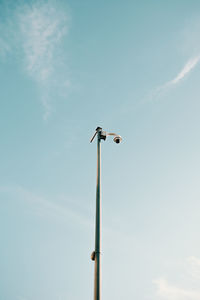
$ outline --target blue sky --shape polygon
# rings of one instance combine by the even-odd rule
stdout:
[[[92,299],[94,266],[89,257],[94,248],[94,227],[96,168],[96,146],[89,141],[96,127],[100,126],[107,131],[120,133],[124,142],[118,146],[108,139],[102,146],[103,264],[102,299],[177,300],[200,300],[200,254],[199,230],[200,222],[200,195],[199,180],[200,158],[199,84],[200,72],[200,1],[125,1],[113,0],[100,2],[87,0],[8,1],[0,1],[0,70],[1,92],[0,127],[1,132],[0,205],[1,212],[0,225],[1,244],[0,249],[0,298],[6,300],[65,300]]]

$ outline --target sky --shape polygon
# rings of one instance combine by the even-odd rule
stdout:
[[[200,192],[199,181],[200,159],[200,84],[200,2],[196,0],[143,1],[127,0],[92,1],[70,0],[0,0],[0,80],[1,84],[0,111],[1,162],[0,175],[0,256],[0,300],[84,300],[93,299],[94,265],[89,256],[94,249],[95,194],[96,182],[96,145],[88,143],[98,125],[108,132],[115,132],[123,136],[122,144],[116,145],[109,137],[102,145],[102,299],[175,300],[200,300],[200,243],[199,239],[200,217]]]

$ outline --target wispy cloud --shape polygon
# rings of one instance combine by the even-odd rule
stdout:
[[[88,208],[87,208],[78,202],[70,199],[66,195],[61,195],[51,198],[40,195],[22,186],[18,185],[10,185],[6,186],[0,186],[0,195],[1,199],[7,198],[10,201],[17,201],[21,207],[24,213],[29,213],[44,219],[50,219],[53,221],[64,223],[70,223],[71,226],[79,226],[89,228],[93,228],[94,224],[93,213],[89,212]],[[111,236],[115,236],[117,241],[120,238],[129,242],[133,240],[133,236],[127,233],[122,231],[117,227],[108,225],[104,225],[105,234],[109,240]]]
[[[196,67],[200,60],[200,55],[198,55],[191,58],[186,62],[184,66],[181,70],[173,79],[154,89],[150,96],[150,99],[154,99],[159,97],[159,96],[167,91],[182,81],[192,70]]]
[[[200,259],[193,256],[192,256],[187,259],[187,263],[189,263],[190,267],[190,273],[191,277],[193,277],[195,279],[200,280]]]
[[[71,207],[70,202],[67,197],[64,197],[65,202],[59,196],[53,199],[48,199],[45,197],[36,194],[21,186],[0,186],[0,194],[3,199],[3,195],[7,195],[10,199],[14,199],[19,201],[23,203],[22,207],[32,213],[42,218],[50,218],[59,222],[69,222],[73,225],[78,224],[82,226],[91,226],[92,224],[91,220],[83,213],[82,213],[80,209],[76,209]]]
[[[183,68],[174,79],[168,82],[167,85],[172,85],[176,84],[182,80],[189,72],[191,72],[198,63],[200,59],[200,55],[195,57],[194,57],[188,60],[188,61]]]
[[[1,37],[0,38],[0,56],[4,58],[5,58],[6,54],[11,51],[9,44]]]
[[[157,279],[159,280],[154,280],[154,284],[155,284],[157,289],[156,294],[159,298],[159,299],[172,300],[199,300],[200,298],[200,291],[195,291],[183,288],[178,287],[174,285],[168,283],[167,280],[163,279]]]
[[[62,38],[67,34],[68,30],[68,17],[66,12],[53,5],[51,1],[43,2],[39,1],[34,3],[34,5],[25,5],[21,7],[18,13],[18,17],[22,39],[22,45],[25,55],[25,60],[27,72],[36,80],[43,83],[49,79],[53,72],[57,61],[57,56],[59,53],[59,48]]]
[[[181,32],[178,33],[179,37],[182,41],[180,44],[180,52],[189,58],[174,78],[153,89],[147,97],[150,101],[154,99],[157,99],[166,92],[180,83],[191,73],[198,64],[200,61],[200,41],[199,32],[200,28],[199,15],[195,18],[193,15],[192,19],[189,19],[185,27],[186,28],[181,29]]]
[[[159,300],[163,299],[164,300],[199,300],[200,298],[200,291],[199,287],[195,288],[195,283],[198,283],[199,283],[199,279],[200,278],[195,275],[199,275],[200,269],[200,261],[198,258],[194,257],[189,257],[187,260],[188,265],[187,266],[186,272],[187,284],[180,283],[179,285],[176,283],[169,283],[169,281],[163,278],[160,278],[152,282],[155,284],[156,290],[156,296]],[[189,282],[191,283],[191,279],[193,280],[191,286],[189,287],[188,281]],[[198,281],[196,282],[196,278]],[[199,286],[198,284],[196,285]]]
[[[52,87],[58,89],[62,87],[69,88],[70,82],[66,72],[64,72],[63,79],[60,78],[60,74],[63,73],[64,67],[67,69],[65,57],[63,49],[63,43],[68,33],[69,27],[69,12],[65,5],[60,1],[47,0],[47,1],[38,0],[31,2],[17,1],[14,5],[10,5],[9,11],[5,9],[5,6],[0,8],[7,11],[8,19],[1,22],[2,33],[0,40],[0,51],[1,57],[5,57],[6,53],[13,55],[18,55],[28,76],[30,76],[38,85],[41,91],[42,98],[42,102],[44,109],[44,119],[47,119],[51,111],[50,96]]]

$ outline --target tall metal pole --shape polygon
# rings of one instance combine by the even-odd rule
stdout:
[[[101,300],[101,130],[100,128],[97,132],[97,173],[96,194],[96,218],[95,237],[95,259],[94,290],[94,300]]]
[[[113,141],[118,144],[122,141],[122,137],[114,133],[108,133],[104,131],[103,132],[101,127],[97,127],[95,132],[93,136],[90,141],[91,143],[95,138],[97,135],[97,173],[96,194],[96,214],[95,235],[95,251],[93,251],[91,255],[91,259],[95,262],[94,279],[94,300],[101,300],[101,140],[105,141],[107,136],[114,136],[114,137]]]

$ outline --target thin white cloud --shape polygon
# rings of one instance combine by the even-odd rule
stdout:
[[[93,228],[94,224],[94,212],[89,216],[84,207],[76,202],[76,205],[74,205],[74,201],[72,201],[65,196],[58,196],[51,199],[37,194],[20,185],[10,185],[6,186],[0,186],[0,196],[3,200],[5,196],[11,201],[18,201],[21,205],[22,209],[29,213],[33,214],[41,218],[51,219],[52,220],[58,222],[68,223],[72,226],[80,226],[88,228]],[[118,228],[104,225],[105,234],[108,238],[115,236],[117,241],[120,238],[127,241],[133,241],[133,236],[127,233],[122,231]],[[125,245],[128,243],[124,243]]]
[[[200,60],[200,54],[189,59],[185,64],[181,71],[171,80],[156,88],[149,94],[148,99],[150,100],[157,99],[171,88],[176,86],[179,83],[196,67]]]
[[[200,55],[197,56],[190,59],[189,60],[185,65],[183,68],[174,79],[167,83],[167,85],[172,85],[176,84],[182,80],[189,72],[191,72],[198,63],[200,59]]]
[[[199,275],[200,269],[200,259],[197,258],[193,256],[187,259],[187,263],[188,263],[185,276],[187,284],[182,283],[176,284],[178,283],[169,283],[169,281],[163,278],[159,278],[159,279],[153,281],[154,284],[156,288],[156,295],[157,299],[162,300],[198,300],[200,299],[199,278],[197,274]]]
[[[189,263],[190,267],[190,273],[191,277],[193,277],[195,279],[200,280],[200,259],[193,256],[192,256],[187,259],[187,263]]]
[[[70,81],[67,72],[67,66],[65,57],[66,55],[62,49],[69,30],[69,19],[70,21],[69,11],[63,1],[57,1],[49,0],[45,1],[37,0],[32,2],[20,1],[6,5],[1,4],[1,10],[4,11],[7,16],[4,20],[0,21],[0,31],[1,35],[0,40],[0,54],[1,58],[5,58],[6,54],[10,55],[22,65],[27,75],[31,77],[37,84],[41,93],[41,100],[44,110],[44,119],[46,120],[50,114],[51,110],[51,94],[52,90],[65,90],[70,88]]]
[[[154,280],[153,282],[156,286],[157,291],[156,292],[156,296],[160,298],[158,299],[169,300],[199,300],[200,298],[200,291],[195,291],[179,287],[176,286],[168,283],[167,280],[163,279],[157,279],[159,280]]]
[[[53,72],[57,61],[57,56],[59,53],[59,47],[63,37],[67,34],[68,30],[68,17],[66,12],[53,5],[52,1],[43,2],[39,1],[34,3],[34,5],[25,5],[19,10],[18,15],[19,24],[22,37],[22,44],[25,55],[25,60],[27,72],[36,80],[40,82],[44,82],[49,79]]]
[[[42,218],[50,218],[55,220],[59,222],[68,222],[73,225],[78,224],[82,226],[91,226],[92,224],[91,220],[86,216],[78,210],[71,208],[70,205],[67,205],[69,201],[65,196],[65,205],[60,203],[59,197],[55,198],[57,199],[50,200],[42,196],[36,194],[28,190],[21,186],[0,186],[0,191],[2,199],[4,195],[8,195],[10,199],[16,199],[20,202],[21,200],[24,204],[23,207],[32,213]]]
[[[200,259],[194,256],[192,256],[187,259],[189,263],[191,263],[193,265],[197,266],[199,269],[200,271]]]
[[[68,34],[69,20],[68,12],[64,10],[64,8],[54,4],[54,2],[50,1],[45,2],[37,1],[32,5],[25,5],[19,10],[18,15],[23,51],[25,55],[25,67],[28,74],[42,86],[42,102],[44,109],[44,119],[46,120],[50,114],[51,110],[49,91],[51,89],[51,85],[55,83],[56,73],[61,71],[57,69],[58,65],[64,64],[64,58],[60,51],[64,37]],[[57,80],[56,87],[57,89],[59,84]]]
[[[1,37],[0,38],[0,56],[3,58],[5,58],[6,54],[11,51],[9,44]]]

